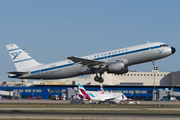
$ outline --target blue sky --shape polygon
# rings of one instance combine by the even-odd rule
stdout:
[[[53,1],[47,0],[30,1],[18,0],[16,1],[10,0],[8,1],[0,1],[0,54],[1,58],[0,67],[0,81],[5,81],[3,80],[12,81],[7,76],[7,71],[15,71],[15,68],[6,49],[5,45],[13,43],[17,44],[20,48],[25,49],[31,54],[29,55],[39,62],[44,63],[48,63],[63,60],[62,55],[67,56],[82,56],[115,49],[146,43],[147,41],[152,42],[163,42],[176,48],[176,53],[169,57],[157,61],[156,63],[159,68],[159,71],[171,72],[180,70],[179,62],[180,60],[179,52],[180,36],[180,0],[153,0],[149,1],[141,0],[116,0],[112,1],[104,0],[93,0],[89,1],[81,0],[70,0],[66,1],[54,0]],[[145,71],[152,71],[153,66],[151,62],[128,67],[130,70]]]

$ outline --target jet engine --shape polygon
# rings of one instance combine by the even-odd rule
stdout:
[[[121,100],[119,99],[115,99],[113,100],[116,104],[120,104]]]
[[[117,61],[112,63],[111,63],[106,66],[107,72],[107,73],[111,73],[120,74],[127,73],[128,71],[128,67],[124,66],[124,63],[121,61]]]

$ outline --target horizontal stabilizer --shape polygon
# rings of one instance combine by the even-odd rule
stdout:
[[[10,74],[22,75],[29,74],[29,72],[19,72],[13,71],[15,72],[7,72]]]

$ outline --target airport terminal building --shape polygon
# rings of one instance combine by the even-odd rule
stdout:
[[[121,92],[129,98],[132,98],[136,100],[152,100],[153,98],[153,94],[154,88],[156,91],[156,100],[160,99],[163,100],[168,100],[170,96],[176,97],[177,100],[180,100],[180,73],[179,71],[175,72],[160,72],[156,70],[155,71],[149,72],[141,72],[131,71],[125,74],[119,75],[107,74],[103,74],[104,81],[103,86],[105,91],[108,92]],[[1,85],[0,90],[3,91],[12,91],[20,93],[19,99],[51,99],[53,95],[54,96],[59,96],[59,98],[66,97],[66,99],[70,99],[77,94],[73,91],[77,91],[77,84],[80,83],[84,86],[86,90],[99,91],[100,89],[100,83],[94,81],[94,75],[90,75],[92,76],[89,78],[74,78],[66,79],[51,81],[34,81],[30,83],[26,81],[18,82],[2,82],[0,83]],[[8,99],[11,97],[9,96],[5,96],[1,95],[2,100],[3,99]]]

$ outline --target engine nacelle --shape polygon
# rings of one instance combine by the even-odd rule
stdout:
[[[120,104],[121,100],[119,99],[115,99],[113,100],[116,104]]]
[[[128,71],[128,67],[124,66],[123,62],[121,61],[116,61],[116,62],[108,64],[107,67],[107,73],[111,73],[120,74],[127,73]]]

